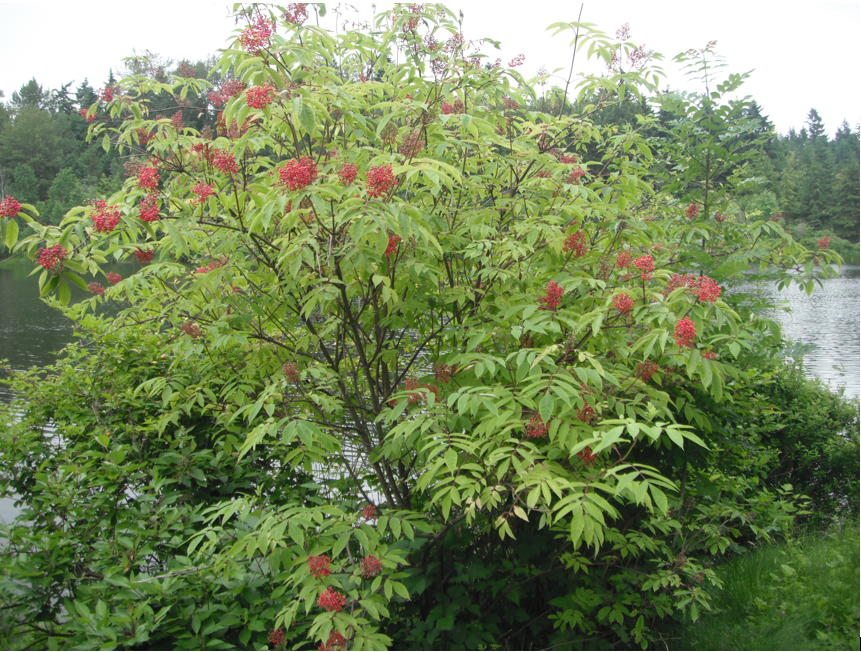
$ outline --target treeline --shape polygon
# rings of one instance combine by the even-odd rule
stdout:
[[[101,140],[87,143],[88,124],[94,120],[110,120],[103,101],[96,113],[87,113],[91,106],[112,96],[116,81],[129,75],[139,74],[167,82],[171,76],[205,78],[220,83],[220,76],[209,74],[215,59],[193,63],[182,61],[177,65],[156,55],[148,53],[128,62],[122,71],[109,73],[108,78],[100,87],[95,87],[86,79],[73,90],[73,81],[57,89],[46,89],[33,78],[5,101],[0,101],[0,197],[11,195],[21,202],[35,205],[43,222],[57,225],[70,209],[94,199],[107,196],[120,189],[128,170],[134,167],[134,161],[102,148]],[[197,96],[175,97],[173,102],[163,96],[149,98],[151,110],[165,118],[172,119],[195,129],[214,128],[220,98],[218,92],[205,92]]]

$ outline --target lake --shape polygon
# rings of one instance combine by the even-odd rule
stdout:
[[[756,292],[776,303],[786,303],[792,312],[770,311],[768,316],[782,322],[785,336],[799,343],[815,345],[816,349],[806,355],[804,361],[808,375],[823,378],[835,389],[842,387],[848,397],[859,397],[859,315],[861,311],[861,280],[858,266],[843,266],[840,276],[828,280],[810,296],[794,287],[780,291],[772,284],[755,285],[748,283],[738,286],[733,291]],[[28,276],[32,268],[30,264],[14,265],[0,266],[0,359],[7,359],[10,367],[16,371],[53,363],[57,352],[74,339],[71,323],[38,298],[38,275]],[[0,519],[12,518],[16,512],[11,499],[0,499]],[[118,264],[111,269],[125,276],[134,273],[136,266],[132,264]],[[8,388],[0,385],[0,401],[8,403],[13,398]],[[73,286],[73,300],[79,300],[89,295]]]

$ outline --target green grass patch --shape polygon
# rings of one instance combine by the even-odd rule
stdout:
[[[714,593],[714,612],[684,626],[667,640],[672,649],[707,650],[826,650],[857,649],[859,629],[859,526],[856,522],[831,531],[761,548],[716,568],[724,587]]]

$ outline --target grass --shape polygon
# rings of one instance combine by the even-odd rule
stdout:
[[[684,626],[667,638],[673,649],[704,650],[858,650],[859,624],[859,524],[855,522],[827,532],[761,548],[716,568],[724,588],[715,591],[712,613]]]

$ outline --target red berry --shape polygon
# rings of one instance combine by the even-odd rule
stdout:
[[[369,555],[361,561],[361,574],[365,579],[369,579],[381,573],[383,568],[381,563],[378,558],[372,555]]]
[[[678,321],[675,330],[675,340],[678,346],[684,348],[688,348],[692,347],[696,333],[695,325],[689,317],[685,317]]]
[[[107,279],[111,285],[116,285],[123,280],[120,274],[113,272],[108,272]]]
[[[309,156],[298,159],[291,159],[282,167],[278,169],[279,180],[277,185],[281,185],[292,191],[300,190],[310,185],[317,179],[318,173],[317,167],[315,161]]]
[[[308,565],[310,573],[315,578],[320,579],[328,576],[331,572],[330,563],[331,565],[331,559],[325,555],[321,555],[319,556],[310,556],[308,559]]]
[[[539,298],[538,303],[544,305],[540,306],[542,310],[556,310],[556,309],[560,303],[561,297],[564,293],[564,290],[557,284],[553,280],[546,285],[546,293],[544,297]]]
[[[11,196],[7,195],[5,199],[0,204],[0,219],[7,217],[12,218],[18,215],[21,209],[21,204]]]
[[[347,600],[346,596],[342,595],[333,588],[329,586],[320,596],[317,602],[318,606],[327,611],[340,612],[346,604]]]
[[[387,194],[390,189],[396,185],[396,180],[393,174],[391,165],[383,166],[372,166],[368,173],[366,186],[367,194],[373,198],[380,198]]]

